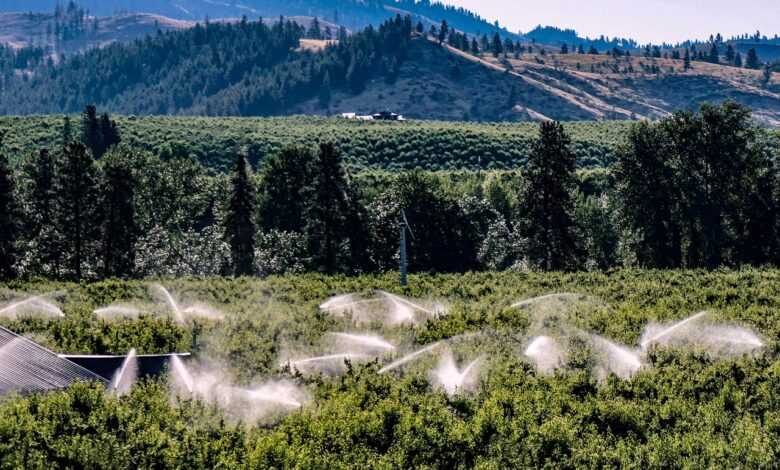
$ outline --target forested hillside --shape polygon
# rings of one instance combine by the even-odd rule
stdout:
[[[117,114],[267,116],[302,114],[327,115],[351,112],[368,114],[384,110],[394,111],[412,118],[458,121],[599,120],[658,119],[680,109],[694,109],[703,103],[733,100],[752,107],[755,117],[772,126],[780,122],[780,77],[767,67],[764,71],[708,61],[698,57],[694,60],[660,56],[660,50],[638,58],[616,49],[609,56],[580,49],[575,53],[490,36],[468,36],[442,23],[437,30],[426,32],[423,23],[415,24],[410,17],[398,16],[380,26],[349,35],[344,29],[334,33],[339,40],[301,43],[301,38],[312,35],[313,26],[307,29],[288,20],[266,24],[258,22],[207,23],[182,31],[162,33],[127,44],[116,44],[55,64],[34,51],[0,52],[0,66],[3,70],[0,114],[74,113],[90,102]],[[27,66],[19,71],[18,62]]]

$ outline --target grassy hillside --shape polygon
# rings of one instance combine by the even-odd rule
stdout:
[[[532,47],[532,52],[495,57],[491,54],[482,54],[476,57],[447,46],[448,50],[453,54],[514,78],[519,83],[544,95],[556,97],[586,116],[578,119],[657,119],[679,109],[697,109],[701,103],[733,100],[752,108],[757,119],[769,125],[780,126],[780,74],[773,74],[766,83],[762,71],[694,61],[690,69],[684,69],[684,61],[665,58],[649,58],[638,56],[614,58],[608,55],[561,54],[546,46]],[[554,106],[539,108],[519,98],[515,110],[556,119],[567,119],[568,111]]]
[[[52,13],[0,13],[0,43],[16,48],[36,46],[44,48],[55,57],[59,54],[71,54],[95,47],[101,47],[116,42],[127,42],[160,31],[176,30],[191,27],[194,23],[185,21],[175,20],[157,15],[140,13],[127,13],[114,16],[88,19],[82,30],[67,39],[55,38],[53,32],[58,18]]]
[[[136,117],[116,117],[124,143],[153,150],[162,156],[183,153],[192,155],[208,166],[223,170],[232,163],[236,151],[246,149],[255,161],[287,145],[313,145],[319,141],[335,141],[354,169],[382,169],[395,170],[417,168],[436,170],[459,169],[506,169],[522,165],[538,132],[537,125],[533,123],[508,124],[494,123],[457,123],[426,121],[411,121],[403,123],[358,122],[335,118],[302,117],[274,118]],[[12,160],[28,152],[57,145],[63,121],[61,116],[33,116],[29,117],[0,117],[0,132],[5,134],[4,147]],[[629,128],[629,122],[581,122],[566,124],[582,166],[595,167],[608,165],[614,160],[614,151]],[[74,124],[79,117],[72,116]]]
[[[146,383],[120,399],[95,386],[77,385],[67,391],[6,399],[0,403],[0,462],[8,467],[24,461],[26,468],[126,466],[166,468],[183,467],[457,468],[580,467],[773,467],[780,438],[780,405],[774,397],[780,380],[776,341],[780,332],[778,270],[713,271],[619,271],[606,274],[560,274],[490,273],[459,276],[414,276],[408,290],[396,290],[396,277],[331,278],[311,275],[263,280],[171,280],[163,282],[181,302],[203,302],[225,314],[223,322],[199,321],[194,361],[212,361],[236,388],[281,378],[307,395],[302,408],[258,422],[226,417],[231,403],[210,404],[188,399],[172,400],[167,382]],[[58,351],[123,353],[135,345],[142,352],[182,350],[192,338],[193,329],[153,315],[167,310],[150,292],[148,282],[112,282],[78,285],[38,282],[4,286],[17,292],[63,291],[57,300],[67,316],[61,321],[1,320],[3,324],[33,337]],[[642,367],[632,379],[599,378],[600,356],[588,346],[588,334],[598,334],[633,351],[648,323],[678,320],[708,309],[713,322],[756,331],[765,346],[752,354],[706,353],[704,346],[659,346],[641,354]],[[377,288],[422,299],[443,301],[449,308],[448,315],[412,326],[353,325],[346,319],[318,313],[317,305],[332,295]],[[311,355],[332,352],[329,333],[346,331],[375,334],[398,346],[398,351],[365,363],[357,361],[330,374],[291,374],[282,364],[291,351]],[[543,332],[566,342],[569,357],[560,370],[551,376],[537,371],[522,352],[531,338]],[[480,357],[474,387],[449,395],[435,378],[448,349],[460,365]],[[149,315],[139,320],[98,321],[91,310],[116,302],[136,306]],[[438,348],[399,369],[380,374],[378,369],[398,357],[444,339]],[[523,310],[508,305],[533,296],[563,292],[577,293],[569,301],[545,300]]]

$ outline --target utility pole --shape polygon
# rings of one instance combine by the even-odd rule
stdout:
[[[401,287],[408,287],[408,263],[407,256],[406,237],[407,225],[403,220],[400,225],[400,273]]]
[[[408,264],[407,241],[406,235],[408,230],[410,235],[414,238],[413,232],[412,232],[405,214],[405,212],[402,208],[401,212],[400,231],[400,278],[402,287],[408,287]]]

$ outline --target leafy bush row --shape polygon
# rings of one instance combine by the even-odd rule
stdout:
[[[277,118],[139,117],[116,117],[123,141],[137,148],[147,149],[165,158],[187,155],[194,157],[207,166],[220,170],[229,168],[238,150],[246,150],[253,164],[290,145],[303,145],[309,147],[321,142],[335,143],[353,169],[382,169],[395,171],[412,169],[441,170],[514,169],[524,164],[538,131],[538,125],[531,123],[517,124],[485,123],[454,123],[427,121],[415,121],[403,123],[356,122],[335,118],[301,117]],[[609,166],[615,159],[616,148],[624,139],[630,127],[630,122],[574,122],[567,125],[580,166],[589,168]],[[4,145],[10,158],[16,158],[44,147],[53,148],[61,144],[62,116],[32,116],[28,117],[0,117],[0,132],[5,134]]]
[[[178,296],[196,298],[225,310],[226,322],[207,326],[199,353],[227,361],[232,374],[244,382],[280,373],[277,360],[281,342],[314,343],[343,324],[317,314],[317,304],[330,295],[379,287],[415,297],[448,299],[451,315],[419,326],[381,329],[383,336],[410,335],[422,345],[466,332],[507,331],[521,338],[528,331],[528,313],[507,308],[510,303],[533,295],[567,291],[593,295],[602,303],[594,309],[575,313],[576,326],[631,345],[648,321],[678,319],[702,309],[711,309],[718,320],[754,327],[769,344],[759,356],[717,361],[696,351],[656,350],[649,354],[650,366],[628,382],[612,378],[599,385],[585,369],[566,369],[553,376],[540,376],[522,359],[521,351],[508,341],[496,346],[501,353],[491,358],[475,394],[450,398],[430,387],[426,368],[414,369],[402,375],[379,375],[375,364],[351,367],[342,378],[314,378],[306,382],[314,401],[273,426],[247,426],[225,420],[220,411],[196,402],[172,400],[165,383],[151,382],[137,386],[129,396],[118,399],[91,385],[75,385],[68,390],[24,397],[6,397],[0,404],[0,466],[34,468],[288,468],[342,468],[705,467],[773,467],[780,438],[780,404],[774,397],[780,378],[775,340],[780,332],[780,296],[774,287],[780,279],[778,270],[736,271],[617,271],[609,273],[548,274],[520,273],[413,276],[408,290],[397,289],[395,276],[333,277],[313,275],[266,279],[213,279],[163,281]],[[102,325],[87,312],[111,302],[151,301],[146,281],[106,282],[79,285],[32,281],[4,286],[17,291],[64,290],[62,306],[74,332]],[[41,336],[57,330],[56,323],[26,325]],[[148,329],[165,329],[164,323],[153,323]],[[139,342],[146,333],[136,328]],[[55,349],[76,347],[59,343]]]

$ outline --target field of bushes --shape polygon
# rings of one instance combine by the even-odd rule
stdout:
[[[0,467],[7,468],[512,468],[537,467],[764,468],[774,466],[780,446],[780,361],[777,344],[780,327],[780,271],[751,269],[740,271],[613,271],[606,273],[547,274],[518,272],[412,276],[409,289],[397,288],[397,275],[331,277],[312,274],[264,279],[180,279],[159,281],[181,302],[202,302],[223,313],[224,319],[174,323],[147,281],[70,284],[45,281],[18,281],[0,287],[0,306],[24,293],[47,294],[65,311],[64,319],[0,319],[0,323],[59,352],[124,353],[133,346],[141,353],[193,350],[196,361],[212,361],[237,385],[284,378],[305,390],[309,398],[301,409],[269,421],[249,423],[226,416],[219,406],[186,399],[173,400],[165,379],[137,384],[129,395],[118,398],[97,385],[79,384],[58,393],[0,398]],[[573,352],[563,367],[550,376],[538,372],[522,353],[529,338],[553,321],[565,321],[572,329],[636,348],[647,323],[680,320],[705,309],[719,323],[752,329],[765,345],[754,354],[717,356],[698,348],[654,347],[645,352],[644,365],[633,378],[599,377],[586,349]],[[446,394],[430,380],[438,355],[434,354],[386,374],[377,373],[391,358],[347,365],[339,375],[304,375],[292,372],[279,361],[292,349],[310,354],[327,353],[319,348],[328,332],[378,334],[399,347],[399,355],[445,339],[460,363],[481,356],[477,384],[467,392]],[[448,314],[412,325],[355,324],[322,312],[317,306],[333,295],[356,292],[368,293],[377,288],[422,301],[446,304]],[[92,311],[111,304],[136,305],[144,312],[139,319],[99,320]],[[571,303],[542,302],[530,309],[510,308],[516,301],[553,293],[579,293]]]
[[[335,142],[350,166],[355,170],[372,169],[399,170],[419,168],[426,170],[488,169],[506,169],[519,167],[526,160],[532,141],[538,136],[538,125],[534,123],[511,124],[489,123],[455,123],[428,121],[412,121],[403,123],[357,122],[334,118],[303,117],[275,118],[143,117],[129,117],[115,116],[123,141],[165,157],[191,155],[209,167],[225,171],[234,161],[236,151],[247,151],[254,165],[265,156],[289,145],[313,146],[322,141]],[[566,125],[581,166],[590,168],[607,166],[614,161],[615,146],[620,143],[630,127],[630,122],[572,122]],[[59,145],[63,123],[62,116],[32,116],[28,117],[0,117],[0,134],[5,134],[4,145],[10,158],[47,146],[52,147]],[[71,116],[75,127],[78,123],[79,116]]]

